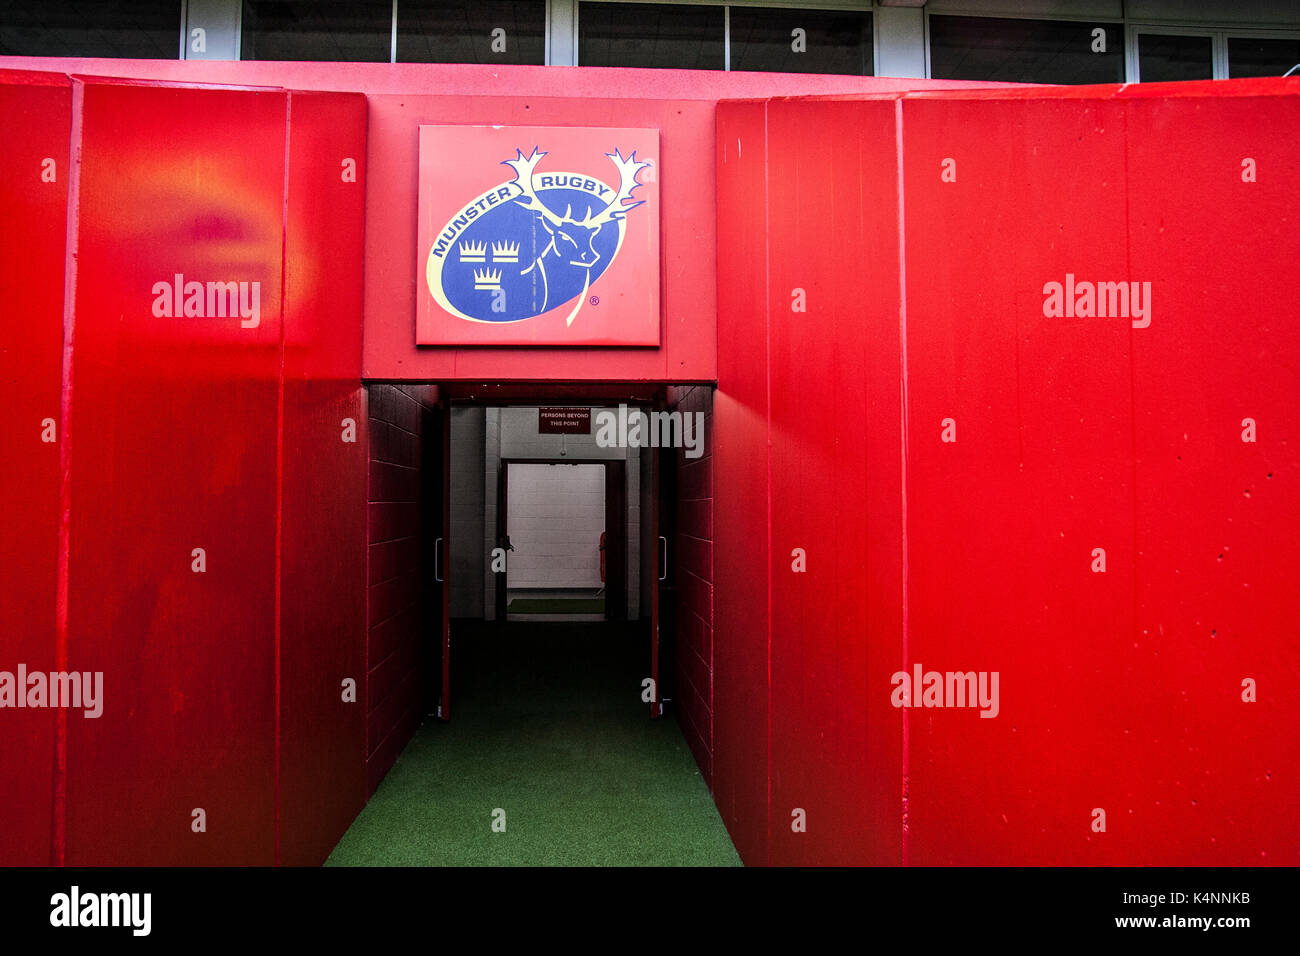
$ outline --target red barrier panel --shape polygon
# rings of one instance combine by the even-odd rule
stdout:
[[[764,282],[768,214],[765,184],[766,107],[762,104],[740,104],[719,110],[717,146],[719,228],[723,229],[718,274],[720,385],[714,401],[715,566],[714,605],[714,735],[713,796],[737,848],[745,863],[766,863],[768,856],[768,672],[770,565],[768,483],[767,288]]]
[[[1294,807],[1300,802],[1300,662],[1295,649],[1300,513],[1300,309],[1293,283],[1300,256],[1300,182],[1296,175],[1296,145],[1300,130],[1300,83],[1292,80],[1290,96],[1274,96],[1281,83],[1232,84],[1243,95],[1187,99],[1173,85],[1127,98],[1130,266],[1134,279],[1151,280],[1154,307],[1149,328],[1133,331],[1132,384],[1135,418],[1136,626],[1127,657],[1147,728],[1131,746],[1143,782],[1128,795],[1132,823],[1119,856],[1142,862],[1296,865],[1300,858]],[[1257,703],[1243,703],[1243,680],[1255,681]]]
[[[715,796],[746,863],[896,863],[901,859],[902,738],[883,729],[896,720],[885,696],[868,693],[900,666],[901,518],[897,506],[900,484],[897,182],[893,100],[725,106],[719,113],[720,219],[728,232],[720,259],[720,382],[715,399],[718,617],[716,640]],[[771,851],[749,835],[764,816]],[[770,774],[768,791],[753,795],[760,767]],[[769,599],[755,599],[759,583],[770,585]],[[733,789],[750,800],[725,799]]]
[[[1133,560],[1129,322],[1043,317],[1043,286],[1072,274],[1090,281],[1125,281],[1124,113],[1114,101],[1071,98],[1009,101],[903,101],[907,265],[909,632],[905,667],[924,671],[999,674],[998,716],[981,718],[980,708],[899,710],[909,727],[910,863],[1114,863],[1115,838],[1099,841],[1089,828],[1092,807],[1116,805],[1105,768],[1139,781],[1144,773],[1115,749],[1136,718],[1117,705],[1116,690],[1130,683],[1123,650],[1131,645]],[[1106,550],[1107,574],[1091,573],[1092,549]]]
[[[5,411],[0,417],[0,447],[5,449],[0,488],[6,514],[0,525],[0,565],[5,571],[0,593],[0,669],[16,679],[20,665],[35,673],[60,669],[56,637],[58,584],[62,412],[63,294],[72,87],[64,77],[2,71],[0,81],[0,219],[5,251],[0,258],[0,298],[5,304],[5,321],[0,326],[0,389]],[[0,793],[0,865],[43,865],[50,861],[56,714],[52,709],[24,709],[0,711],[0,765],[7,780]],[[16,693],[26,695],[27,687],[18,685]]]
[[[70,440],[72,465],[69,659],[73,668],[105,672],[104,713],[99,720],[68,717],[67,863],[72,864],[270,864],[274,858],[277,379],[279,372],[285,94],[162,88],[85,83],[81,122],[75,339]],[[234,292],[208,284],[238,282]],[[216,148],[238,129],[238,141]]]
[[[887,785],[901,752],[897,738],[869,742],[868,715],[884,716],[884,700],[869,693],[869,679],[886,679],[897,666],[891,642],[873,640],[898,624],[890,599],[899,592],[898,518],[867,507],[887,491],[896,491],[899,469],[897,386],[882,374],[898,361],[898,312],[895,159],[893,100],[869,102],[772,103],[767,110],[771,492],[771,860],[772,864],[897,862],[899,787]]]
[[[282,455],[279,782],[279,862],[288,865],[319,865],[364,804],[365,608],[367,437],[360,373],[366,125],[366,102],[360,95],[295,93],[289,95]],[[354,681],[354,692],[348,698],[345,680]]]
[[[721,105],[719,120],[719,351],[715,787],[720,809],[747,862],[1295,864],[1296,848],[1296,662],[1288,644],[1298,552],[1294,401],[1300,316],[1287,280],[1300,254],[1294,223],[1300,188],[1287,170],[1300,112],[1293,80],[1140,89],[1042,90],[903,96],[895,125],[865,102],[858,121],[833,120],[821,102]],[[768,781],[770,854],[753,835],[763,802],[755,777]],[[911,685],[915,667],[946,678],[929,698]],[[812,542],[804,575],[789,572],[795,538]],[[901,179],[878,145],[892,138],[902,159]],[[751,556],[770,548],[770,592]],[[886,195],[891,174],[904,212],[900,221]],[[792,809],[806,809],[806,833],[791,828]],[[863,218],[838,221],[841,198]],[[771,525],[752,525],[766,502]]]

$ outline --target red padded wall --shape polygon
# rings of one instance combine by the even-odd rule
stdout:
[[[0,667],[103,672],[103,716],[88,719],[80,710],[6,710],[3,762],[31,779],[5,792],[3,862],[93,864],[321,863],[364,801],[366,431],[360,379],[363,182],[344,182],[340,161],[351,156],[364,171],[366,102],[360,96],[219,90],[36,77],[0,74],[0,105],[9,131],[1,158],[9,174],[0,204],[6,235],[17,239],[0,266],[0,279],[23,319],[4,323],[4,385],[13,413],[4,420],[8,445],[31,444],[5,472],[7,499],[17,508],[2,537],[6,571],[18,576],[4,590],[6,619],[15,622]],[[259,321],[235,315],[159,315],[156,283],[172,284],[177,273],[194,282],[259,282]],[[64,285],[74,290],[67,327],[68,368],[64,364]],[[58,442],[39,441],[44,418],[57,422]],[[342,700],[343,679],[358,681],[357,703]],[[56,159],[54,183],[41,183],[42,159]],[[240,148],[213,147],[235,129]],[[194,548],[204,548],[205,571],[193,571]],[[193,831],[195,808],[206,814],[206,832]],[[354,421],[355,441],[344,441],[345,418]]]
[[[896,669],[895,656],[871,657],[869,651],[893,649],[880,638],[898,628],[898,522],[890,510],[869,507],[897,494],[899,468],[897,380],[883,377],[898,368],[898,241],[890,225],[897,218],[893,101],[770,104],[767,148],[770,389],[771,609],[771,863],[889,863],[897,860],[899,789],[891,783],[901,754],[896,737],[871,751],[868,715],[886,716],[867,688]],[[807,570],[795,571],[795,548],[804,550]]]
[[[760,103],[719,106],[717,151],[719,228],[718,311],[719,388],[714,396],[715,568],[714,605],[714,721],[713,796],[738,851],[747,864],[762,864],[768,860],[768,698],[770,526],[768,439],[769,393],[768,388],[766,250],[768,223],[765,156],[766,105]]]
[[[360,503],[365,500],[368,456],[364,399],[360,376],[366,102],[360,95],[290,93],[285,251],[285,329],[282,434],[281,555],[279,785],[279,862],[292,865],[321,863],[364,804],[365,702],[364,601],[366,518]],[[356,682],[354,702],[343,700],[343,680]],[[355,160],[357,177],[345,179],[345,160]]]
[[[1188,96],[1175,85],[1126,93],[1131,272],[1154,281],[1156,306],[1150,328],[1133,332],[1132,370],[1135,428],[1136,630],[1126,658],[1144,703],[1145,731],[1132,746],[1146,785],[1125,796],[1133,812],[1122,852],[1127,858],[1199,864],[1296,864],[1300,859],[1294,808],[1300,800],[1300,660],[1295,651],[1300,513],[1300,302],[1293,287],[1300,255],[1296,210],[1300,208],[1295,145],[1300,135],[1300,81],[1233,84],[1235,96]],[[1242,704],[1242,679],[1250,677],[1258,684],[1258,703]],[[1244,418],[1257,422],[1257,441],[1242,442]],[[1245,158],[1255,160],[1256,182],[1242,181]]]
[[[69,666],[105,673],[105,708],[100,720],[68,717],[67,860],[68,864],[270,864],[274,859],[277,381],[279,370],[285,95],[85,83],[82,119],[71,424],[63,440],[72,443]],[[198,281],[235,279],[261,282],[261,319],[257,328],[241,328],[239,318],[155,318],[153,286],[179,273]],[[240,130],[240,149],[213,149],[213,130]],[[192,810],[206,811],[207,833],[191,832]],[[195,548],[206,549],[206,573],[191,571]]]
[[[0,258],[0,300],[5,303],[5,320],[0,325],[0,391],[6,411],[0,417],[0,447],[5,449],[0,488],[6,514],[0,525],[0,568],[4,568],[0,597],[0,669],[15,675],[20,663],[33,672],[59,669],[56,637],[59,558],[61,444],[45,441],[47,419],[53,423],[56,440],[64,426],[62,408],[63,300],[72,87],[64,77],[0,72],[0,211],[0,231],[4,236],[4,254]],[[55,713],[47,709],[6,710],[0,714],[0,764],[8,781],[0,790],[0,865],[42,865],[50,862]]]
[[[897,187],[893,100],[723,105],[719,117],[720,217],[729,226],[720,259],[720,374],[715,404],[717,473],[717,571],[715,792],[745,862],[899,862],[901,854],[901,737],[887,699],[869,694],[868,684],[885,683],[901,661],[901,549]],[[803,549],[805,571],[795,571],[795,549]],[[749,836],[759,826],[771,849]],[[734,792],[748,794],[749,801],[722,799]]]
[[[719,120],[720,269],[717,550],[715,789],[720,809],[746,862],[1295,864],[1296,845],[1296,666],[1288,641],[1298,554],[1294,385],[1300,317],[1289,282],[1300,246],[1293,224],[1300,187],[1286,170],[1300,115],[1300,82],[1278,80],[1172,86],[907,95],[896,104],[803,102],[722,105]],[[1000,713],[986,720],[977,709],[891,707],[891,672],[919,662],[928,671],[999,671]],[[1044,284],[1077,280],[1152,282],[1152,321],[1044,315]],[[796,537],[832,554],[800,576],[788,571]],[[768,851],[755,837],[759,777],[769,784]],[[754,549],[770,548],[770,590],[760,593]],[[790,807],[810,803],[807,833],[790,831]],[[808,313],[790,312],[792,288],[807,291]],[[1242,679],[1258,681],[1259,702],[1242,702]],[[1256,421],[1257,441],[1242,442],[1243,418]],[[771,541],[753,515],[767,503]],[[1095,573],[1093,548],[1105,548],[1105,573]],[[1106,810],[1106,832],[1092,829],[1095,808]],[[955,421],[956,442],[942,441],[944,419]],[[1242,181],[1245,158],[1254,160],[1255,182]],[[879,148],[892,140],[901,166]],[[841,217],[842,200],[865,218]]]
[[[1146,777],[1125,748],[1125,730],[1135,719],[1117,696],[1132,680],[1123,650],[1133,644],[1132,432],[1128,321],[1044,318],[1042,286],[1072,273],[1085,280],[1126,279],[1123,115],[1116,103],[1070,95],[1062,99],[903,101],[907,256],[909,663],[940,671],[999,671],[1000,714],[989,720],[974,710],[913,709],[901,713],[909,723],[911,863],[1116,862],[1114,833],[1100,841],[1089,829],[1091,808],[1114,806],[1113,780]],[[1107,573],[1090,572],[1094,547],[1106,548]],[[957,442],[941,441],[945,418],[955,419]],[[944,159],[955,160],[956,182],[942,181]]]

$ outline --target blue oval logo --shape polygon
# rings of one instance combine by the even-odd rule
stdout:
[[[431,293],[445,310],[465,320],[496,323],[521,321],[564,307],[572,307],[565,320],[570,325],[588,298],[588,290],[617,257],[626,229],[625,215],[643,202],[631,198],[639,171],[651,164],[637,161],[634,153],[625,160],[618,150],[608,154],[619,176],[617,187],[582,173],[536,171],[545,153],[534,149],[529,157],[516,149],[516,158],[502,162],[514,170],[514,179],[497,185],[471,201],[438,232],[429,253],[425,274]]]

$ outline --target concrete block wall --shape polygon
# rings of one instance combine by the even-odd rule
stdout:
[[[421,598],[430,559],[420,542],[422,495],[420,468],[429,389],[420,387],[379,384],[369,387],[368,428],[370,448],[369,507],[369,547],[366,712],[366,768],[367,794],[373,792],[419,724],[421,692],[419,683],[422,617]]]
[[[684,449],[677,449],[673,458],[676,470],[676,525],[670,553],[675,559],[676,607],[663,610],[674,615],[676,704],[675,710],[680,725],[704,777],[712,789],[713,755],[713,628],[714,545],[712,416],[713,412],[712,388],[696,386],[670,392],[674,409],[685,414],[704,413],[705,420],[703,455],[694,459],[686,457]]]

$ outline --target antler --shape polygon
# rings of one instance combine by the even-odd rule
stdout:
[[[628,159],[622,157],[620,151],[616,149],[613,154],[606,154],[613,162],[620,174],[620,186],[616,197],[605,207],[593,216],[589,213],[583,224],[587,226],[595,226],[623,219],[628,211],[644,203],[644,199],[625,204],[631,197],[632,191],[642,185],[635,180],[640,170],[650,166],[650,162],[637,162],[635,150]]]
[[[538,213],[555,225],[560,225],[563,220],[547,207],[536,194],[533,184],[533,170],[547,152],[539,152],[535,146],[531,155],[526,157],[517,148],[517,159],[504,161],[502,165],[508,165],[515,171],[516,177],[513,184],[520,188],[522,194],[513,199],[529,211]]]

